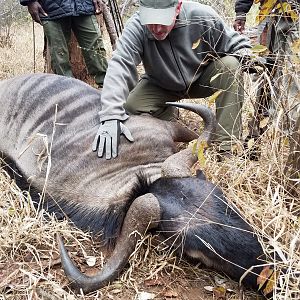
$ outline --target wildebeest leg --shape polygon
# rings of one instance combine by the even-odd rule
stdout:
[[[129,257],[135,249],[136,243],[139,237],[139,233],[143,234],[149,229],[156,227],[160,218],[160,206],[156,197],[152,194],[148,193],[135,199],[128,211],[125,217],[120,236],[117,241],[115,248],[110,258],[99,273],[92,277],[87,276],[81,273],[73,263],[68,255],[63,243],[60,237],[58,237],[59,249],[60,249],[62,266],[67,276],[76,290],[81,290],[85,293],[89,293],[106,285],[118,276],[128,261]]]

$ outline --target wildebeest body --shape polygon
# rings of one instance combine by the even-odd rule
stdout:
[[[55,75],[36,74],[17,77],[0,83],[0,150],[7,161],[13,162],[23,177],[14,176],[18,181],[23,182],[28,179],[32,191],[37,191],[37,195],[45,188],[45,199],[43,206],[60,216],[67,215],[78,227],[102,234],[103,242],[109,242],[121,236],[129,237],[126,231],[122,234],[125,224],[138,224],[144,216],[136,213],[139,217],[126,223],[126,219],[131,209],[135,215],[135,208],[148,203],[147,197],[156,204],[144,210],[144,214],[153,209],[159,216],[159,220],[149,217],[155,224],[155,228],[170,246],[174,246],[179,254],[198,260],[237,279],[241,277],[245,270],[260,263],[259,257],[263,255],[262,249],[250,226],[229,206],[221,190],[206,180],[200,172],[197,177],[175,178],[161,178],[161,168],[166,159],[173,155],[176,150],[175,141],[190,141],[196,138],[196,134],[176,123],[163,121],[147,116],[132,116],[125,122],[135,140],[133,145],[121,137],[119,156],[112,160],[97,157],[91,150],[92,142],[99,125],[99,119],[97,113],[100,109],[100,93],[95,89],[77,80]],[[92,284],[86,288],[89,278],[77,274],[75,279],[71,275],[67,275],[73,280],[79,278],[78,286],[88,292],[100,287],[116,277],[125,260],[117,263],[116,272],[104,279],[102,275]],[[244,282],[255,288],[257,275],[249,273]],[[117,258],[120,253],[116,249],[112,256]],[[260,272],[261,268],[254,269],[255,272]],[[130,252],[123,256],[129,257]]]

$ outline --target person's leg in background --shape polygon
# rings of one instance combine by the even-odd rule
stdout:
[[[272,98],[271,95],[271,89],[270,85],[271,79],[275,71],[274,57],[271,54],[266,57],[267,66],[263,73],[257,73],[253,74],[253,80],[257,85],[256,97],[253,101],[253,111],[254,109],[253,117],[249,120],[248,125],[249,132],[246,138],[246,143],[251,139],[257,140],[262,133],[264,132],[265,128],[261,128],[260,126],[263,119],[269,116],[270,112]],[[257,43],[266,46],[271,52],[274,35],[274,25],[270,22],[270,18],[266,18],[258,27],[258,38]]]
[[[295,123],[298,116],[297,108],[299,104],[300,80],[299,81],[300,74],[299,70],[295,67],[295,62],[299,57],[299,51],[295,50],[294,44],[299,40],[299,18],[296,20],[283,16],[278,16],[274,27],[275,37],[273,40],[272,50],[273,54],[276,58],[276,72],[274,76],[273,82],[276,94],[274,106],[275,114],[280,109],[284,109],[284,129],[289,131],[289,128],[293,127],[293,123]]]
[[[89,16],[84,16],[72,17],[72,29],[81,48],[82,52],[89,74],[95,78],[96,84],[100,87],[102,87],[107,68],[106,50],[105,50],[102,37],[97,20],[95,15],[91,15]]]
[[[49,47],[52,71],[56,74],[70,77],[74,77],[73,76],[69,59],[69,54],[68,45],[70,40],[71,34],[71,21],[70,17],[66,17],[61,19],[48,21],[42,21],[44,31],[47,41]]]

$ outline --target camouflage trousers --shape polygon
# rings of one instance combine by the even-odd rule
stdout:
[[[94,77],[98,86],[102,86],[106,72],[107,66],[106,54],[100,30],[95,15],[85,16],[67,17],[55,20],[42,21],[44,32],[50,49],[51,65],[52,69],[55,74],[73,77],[69,56],[68,47],[71,37],[72,30],[82,51],[86,66],[90,75]]]
[[[254,117],[249,123],[249,135],[253,137],[257,137],[265,130],[260,125],[261,120],[266,117],[276,118],[277,112],[283,109],[285,128],[293,128],[292,124],[296,119],[299,113],[300,97],[300,73],[296,66],[296,62],[300,63],[300,57],[299,48],[293,46],[299,39],[299,22],[292,22],[292,20],[283,16],[271,17],[264,20],[259,26],[259,43],[264,45],[268,48],[269,52],[267,56],[268,68],[267,74],[257,75],[255,79],[258,83],[257,98],[254,107]]]

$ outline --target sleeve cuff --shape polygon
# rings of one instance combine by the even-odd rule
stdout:
[[[104,122],[110,120],[118,120],[122,122],[128,119],[130,117],[125,113],[122,115],[121,116],[116,114],[117,115],[103,115],[101,110],[100,112],[99,110],[98,114],[99,116],[100,122]]]
[[[246,21],[246,13],[241,12],[237,12],[236,14],[236,18],[234,19],[239,20]]]
[[[20,3],[21,5],[26,6],[30,3],[38,1],[36,0],[21,0]]]

